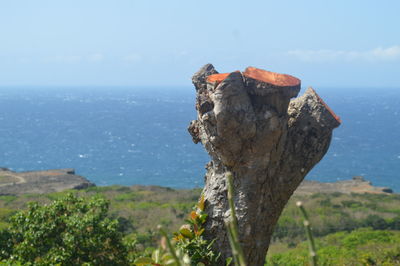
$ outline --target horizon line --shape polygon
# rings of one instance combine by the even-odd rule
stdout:
[[[76,84],[72,85],[0,85],[0,89],[14,89],[12,88],[31,89],[64,89],[68,88],[73,89],[78,89],[100,88],[133,89],[150,89],[161,88],[159,89],[166,88],[171,89],[175,88],[178,89],[182,88],[193,87],[193,84],[183,85],[123,85],[101,85],[97,84],[89,85],[79,85]],[[312,87],[316,89],[352,89],[356,90],[363,89],[367,90],[374,89],[400,89],[400,85],[394,86],[344,86],[322,85],[323,86],[317,85],[309,85],[305,86],[301,86],[302,90],[307,88]]]

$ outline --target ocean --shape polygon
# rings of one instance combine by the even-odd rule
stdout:
[[[194,145],[187,130],[188,123],[197,117],[194,107],[195,96],[194,87],[180,88],[114,88],[110,87],[78,88],[25,88],[0,88],[0,166],[17,171],[39,170],[61,168],[74,168],[78,174],[101,186],[114,184],[127,185],[137,184],[166,186],[176,188],[187,188],[202,187],[204,183],[205,165],[209,159],[201,144]],[[387,186],[400,193],[400,89],[353,89],[315,88],[329,106],[340,116],[343,122],[341,126],[335,130],[330,149],[323,159],[308,175],[305,179],[329,182],[347,179],[360,175],[371,181],[377,186]]]

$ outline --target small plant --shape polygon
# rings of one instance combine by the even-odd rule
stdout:
[[[299,208],[303,216],[304,220],[304,225],[306,232],[309,245],[309,250],[310,262],[312,266],[316,266],[317,264],[317,256],[314,239],[311,230],[311,228],[309,220],[308,215],[301,201],[298,201],[296,204]]]
[[[204,231],[204,225],[208,216],[204,211],[204,196],[201,196],[199,201],[190,214],[184,225],[182,225],[178,232],[175,232],[172,240],[169,240],[167,234],[161,226],[159,226],[159,230],[162,237],[160,247],[152,252],[151,257],[143,257],[136,259],[134,263],[139,266],[156,265],[173,265],[180,266],[193,265],[200,266],[217,264],[219,259],[220,255],[215,253],[212,249],[213,241],[208,241],[204,239],[202,235]]]
[[[159,230],[161,235],[162,235],[160,247],[152,252],[151,257],[141,257],[135,260],[134,265],[139,266],[161,266],[165,265],[172,266],[191,266],[191,260],[189,256],[185,253],[184,253],[182,249],[175,249],[175,243],[171,242],[168,238],[167,234],[161,226],[159,226]]]
[[[192,265],[213,265],[217,263],[219,259],[220,255],[215,253],[212,249],[213,241],[208,241],[204,239],[202,235],[204,232],[204,225],[207,219],[207,215],[204,211],[205,206],[205,202],[204,195],[202,195],[199,201],[190,214],[187,220],[186,219],[187,224],[183,225],[179,230],[179,232],[174,233],[174,239],[176,243],[177,248],[182,250],[186,252],[190,257],[192,261]]]
[[[234,203],[233,198],[234,191],[233,188],[233,178],[232,173],[228,172],[227,174],[228,194],[228,200],[231,213],[231,220],[225,223],[227,228],[230,244],[232,251],[233,258],[236,265],[241,266],[245,266],[247,265],[242,248],[240,244],[239,239],[237,220]]]

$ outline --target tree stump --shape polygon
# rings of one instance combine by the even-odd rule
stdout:
[[[206,211],[208,218],[206,225],[205,238],[216,240],[214,246],[222,255],[222,261],[232,255],[224,223],[230,216],[227,195],[226,172],[231,172],[234,177],[234,199],[238,222],[240,239],[248,265],[263,265],[274,227],[285,205],[297,187],[314,165],[319,162],[327,151],[330,143],[333,129],[339,126],[341,121],[321,99],[311,87],[302,96],[291,101],[300,92],[300,80],[292,76],[270,72],[249,66],[244,72],[237,71],[231,73],[219,74],[211,64],[207,64],[194,74],[192,79],[197,95],[196,100],[197,120],[192,121],[188,129],[195,143],[201,142],[212,159],[206,166],[205,186],[203,192],[206,202]]]

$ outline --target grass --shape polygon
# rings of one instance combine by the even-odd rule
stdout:
[[[300,212],[296,209],[295,202],[299,200],[302,201],[307,210],[311,211],[310,221],[313,226],[314,235],[321,236],[340,231],[350,231],[361,227],[370,226],[379,227],[379,223],[384,227],[376,229],[385,229],[390,228],[390,221],[394,219],[400,218],[400,198],[398,194],[390,195],[362,194],[347,194],[335,193],[329,194],[317,193],[309,196],[299,195],[295,195],[290,199],[279,220],[274,235],[274,241],[280,242],[297,243],[305,239],[304,233],[302,229],[301,218]],[[384,220],[377,223],[371,218],[378,217]],[[395,227],[400,230],[400,227]]]
[[[391,231],[373,230],[370,228],[363,228],[349,232],[339,232],[323,237],[316,239],[316,243],[318,252],[318,259],[319,265],[400,265],[400,231]],[[302,242],[294,247],[285,247],[281,244],[273,244],[267,258],[267,265],[307,265],[308,257],[308,247],[306,242]]]
[[[0,198],[0,202],[4,204],[2,205],[6,205],[12,202],[18,198],[17,196],[11,195],[1,195]]]

